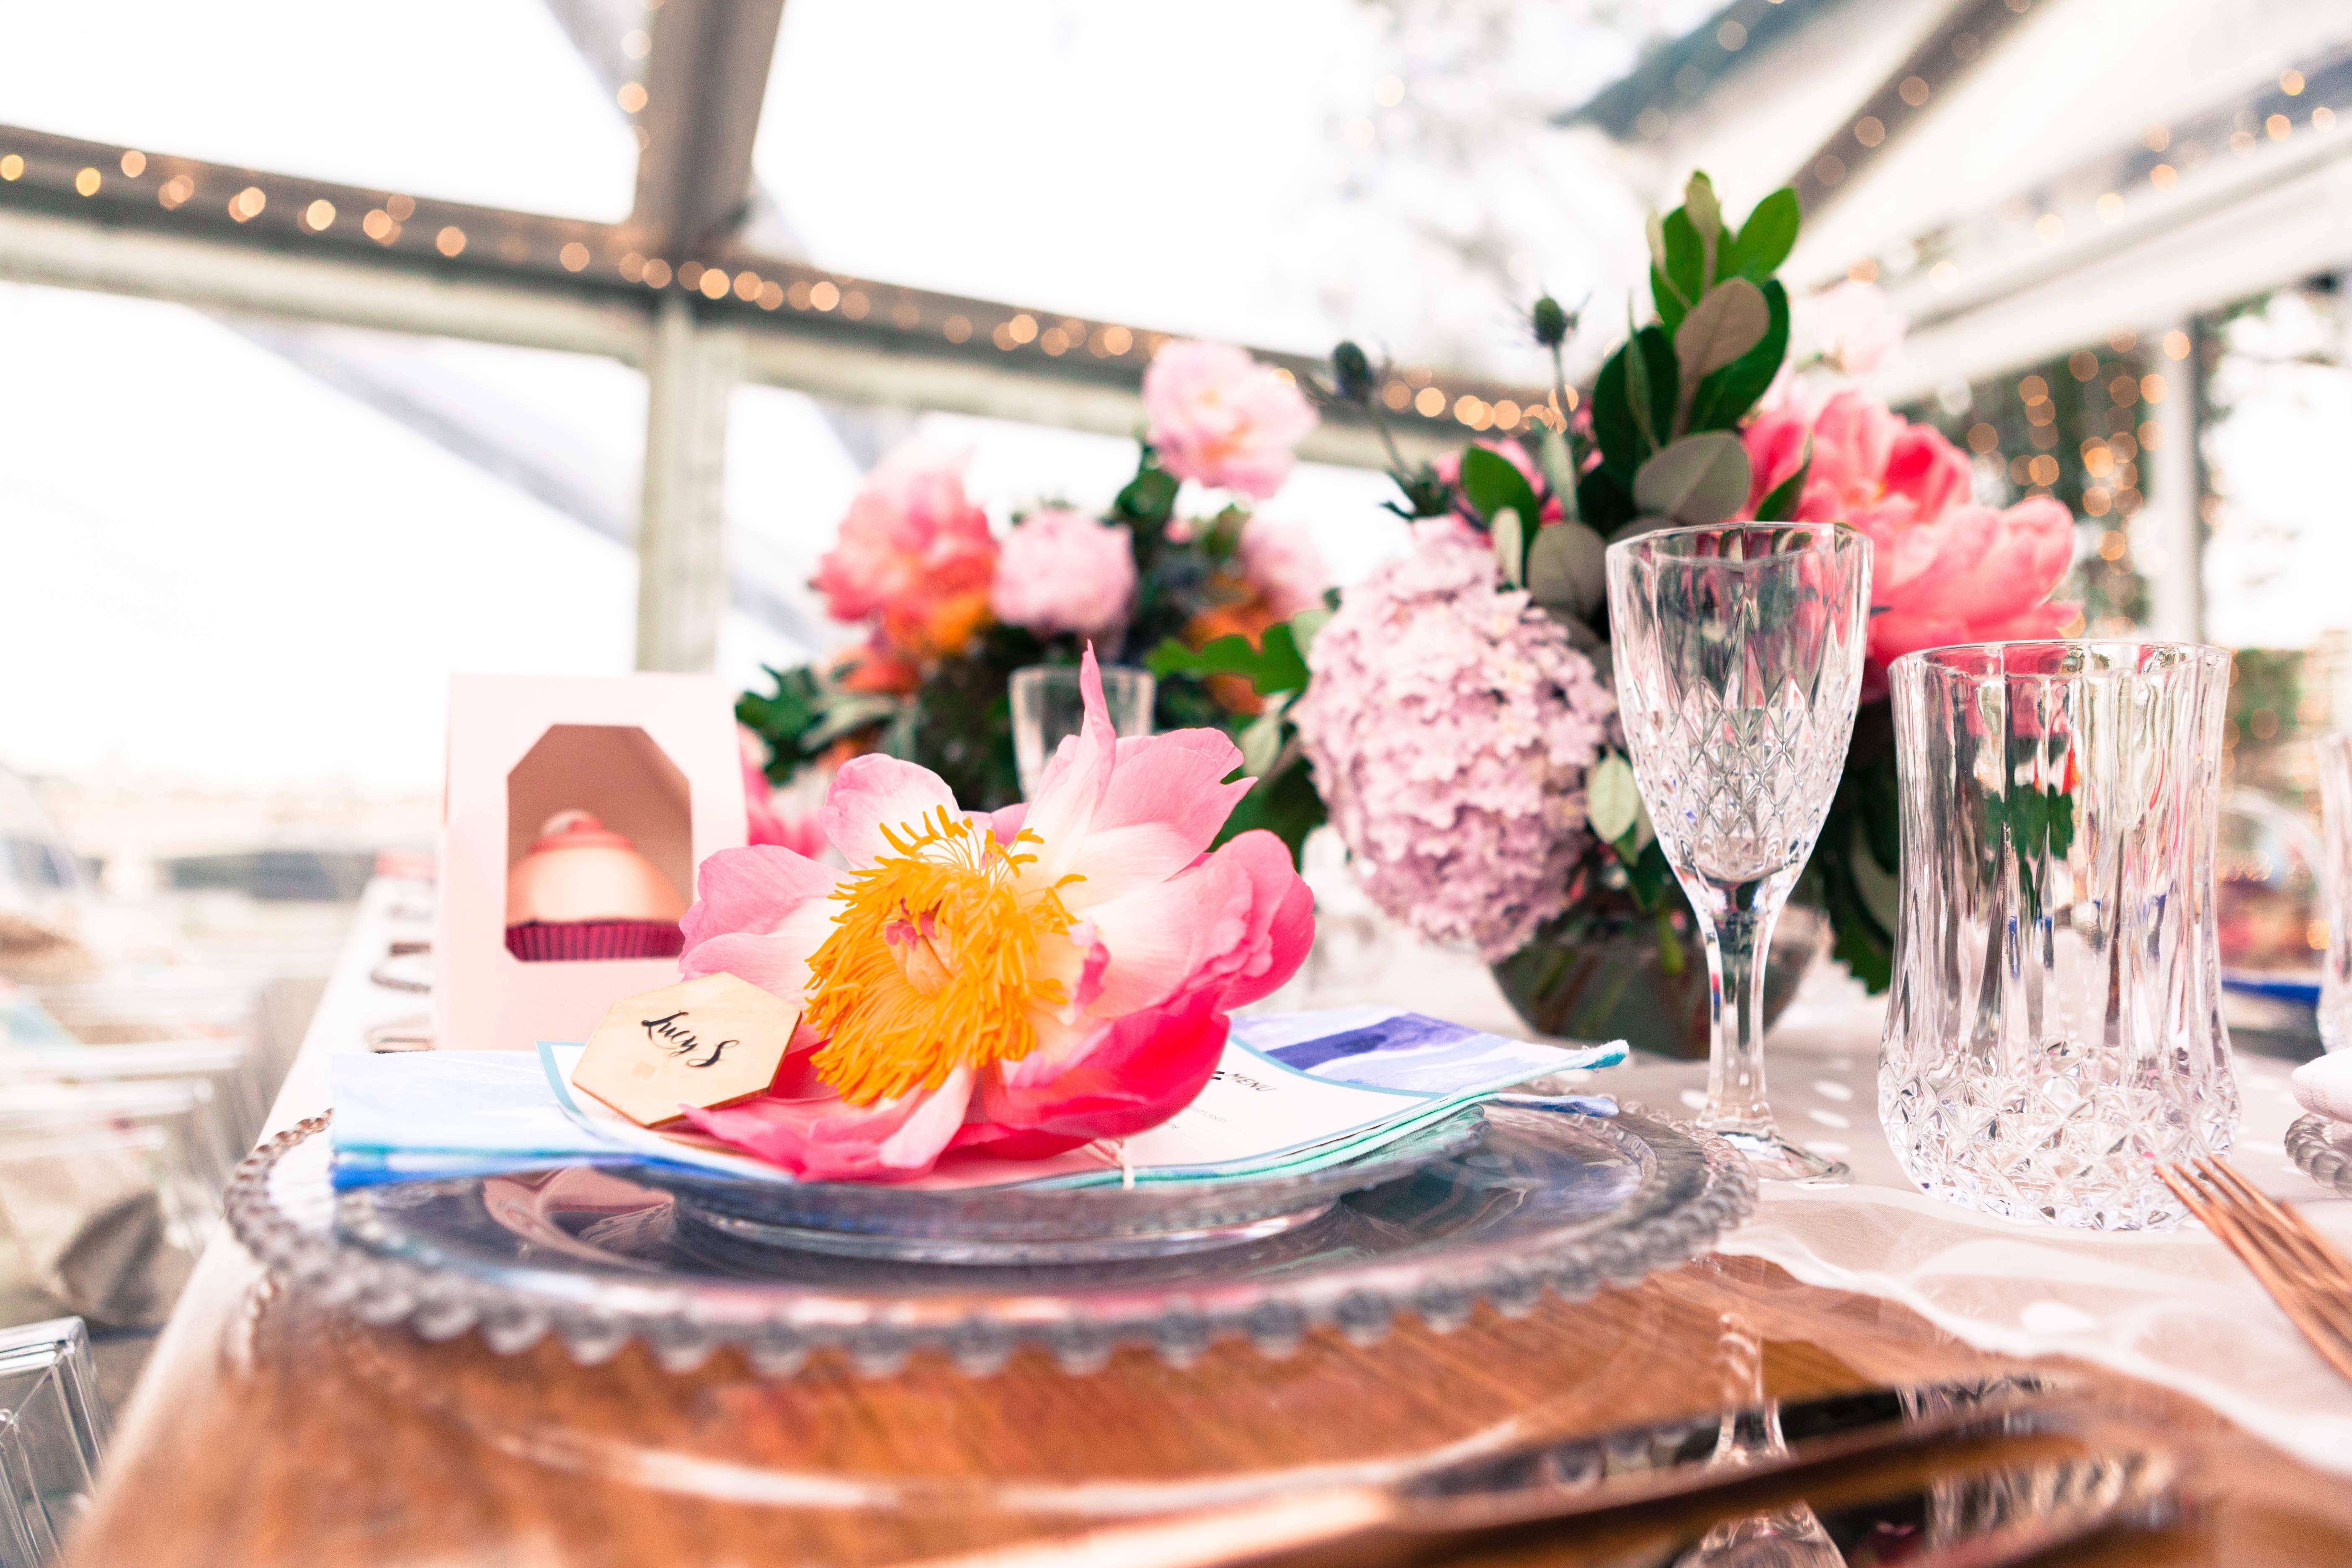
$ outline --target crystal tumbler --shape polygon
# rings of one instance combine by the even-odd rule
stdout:
[[[1704,938],[1710,982],[1710,1080],[1699,1124],[1735,1144],[1765,1179],[1841,1180],[1846,1169],[1780,1137],[1769,1107],[1763,1071],[1764,963],[1774,924],[1811,850],[1842,773],[1858,703],[1868,619],[1871,544],[1860,532],[1832,526],[1745,524],[1656,531],[1611,543],[1606,558],[1617,698],[1633,771],[1667,859],[1693,907]]]
[[[2322,894],[2320,910],[2327,930],[2317,1026],[2327,1051],[2352,1048],[2352,735],[2332,734],[2318,737],[2315,747],[2323,803],[2324,857],[2321,870]]]
[[[2231,656],[2212,647],[2124,642],[2025,642],[1951,647],[1902,657],[1891,668],[1900,788],[1901,885],[1895,984],[1883,1038],[1879,1096],[1882,1122],[1900,1164],[1930,1194],[2000,1215],[2098,1229],[2169,1228],[2183,1214],[2157,1167],[2230,1147],[2239,1105],[2221,1003],[2215,900],[2219,771]]]

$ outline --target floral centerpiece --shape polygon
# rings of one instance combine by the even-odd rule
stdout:
[[[1394,468],[1399,511],[1417,521],[1413,549],[1349,590],[1311,647],[1311,686],[1294,710],[1303,747],[1366,886],[1387,910],[1426,936],[1475,945],[1529,1021],[1553,1033],[1588,1033],[1634,986],[1591,953],[1634,931],[1651,975],[1692,990],[1681,1011],[1704,1027],[1703,969],[1687,959],[1691,915],[1643,813],[1609,697],[1603,553],[1607,542],[1645,530],[1742,520],[1841,522],[1870,536],[1875,555],[1865,698],[1843,776],[1808,874],[1810,897],[1834,928],[1836,954],[1875,991],[1888,984],[1892,937],[1886,909],[1899,854],[1886,662],[1917,647],[2060,632],[2077,609],[2048,597],[2073,559],[2072,517],[2047,497],[1998,509],[1975,503],[1969,460],[1935,429],[1909,424],[1833,373],[1866,369],[1900,337],[1875,291],[1847,284],[1815,301],[1822,354],[1791,367],[1790,300],[1775,275],[1799,233],[1796,194],[1775,191],[1735,228],[1704,174],[1692,177],[1681,207],[1649,225],[1651,321],[1635,324],[1581,392],[1567,385],[1564,351],[1580,322],[1548,297],[1531,310],[1532,334],[1552,355],[1555,384],[1528,438],[1478,439],[1456,458]],[[1334,352],[1330,394],[1380,423],[1385,371],[1349,342]]]
[[[886,458],[858,494],[813,581],[835,619],[864,627],[864,639],[820,665],[771,672],[772,690],[745,693],[737,713],[764,745],[766,785],[787,785],[802,769],[877,751],[930,768],[968,805],[992,811],[1019,800],[1007,689],[1013,669],[1041,663],[1076,663],[1090,643],[1108,658],[1146,662],[1159,678],[1154,722],[1160,731],[1208,726],[1234,736],[1257,785],[1234,809],[1225,837],[1265,826],[1296,849],[1324,815],[1286,713],[1307,679],[1300,652],[1326,611],[1327,571],[1304,529],[1252,513],[1283,487],[1318,414],[1298,386],[1235,347],[1174,341],[1155,355],[1142,384],[1148,427],[1134,473],[1100,517],[1059,503],[1031,508],[1001,534],[966,492],[961,462],[905,451]],[[775,843],[808,828],[761,810],[771,791],[755,786],[754,838]],[[1205,516],[1184,515],[1178,507],[1187,479],[1223,502]]]

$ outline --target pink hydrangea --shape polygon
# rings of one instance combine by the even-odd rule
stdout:
[[[1130,531],[1067,509],[1047,509],[1031,512],[1003,542],[989,603],[996,619],[1045,635],[1066,632],[1101,635],[1122,624],[1132,605],[1137,582]]]
[[[1328,570],[1307,529],[1297,523],[1253,519],[1246,526],[1238,543],[1238,559],[1244,576],[1260,602],[1275,618],[1285,619],[1303,610],[1318,606],[1330,581]]]
[[[1502,592],[1492,550],[1447,530],[1423,528],[1413,549],[1346,591],[1340,608],[1310,647],[1311,686],[1293,711],[1331,820],[1354,856],[1360,879],[1379,906],[1428,939],[1471,943],[1490,963],[1512,953],[1564,905],[1570,873],[1583,847],[1585,773],[1596,758],[1615,705],[1608,690],[1558,624],[1517,591]]]
[[[821,560],[812,585],[825,595],[828,615],[844,623],[875,619],[887,647],[920,659],[954,654],[984,622],[997,552],[985,512],[967,498],[963,483],[965,461],[900,453],[887,458],[873,471],[840,524],[837,542]]]
[[[1318,423],[1317,414],[1298,388],[1233,345],[1182,340],[1163,346],[1146,371],[1142,391],[1149,425],[1148,438],[1167,470],[1178,477],[1264,499],[1278,491],[1295,466],[1294,448]]]

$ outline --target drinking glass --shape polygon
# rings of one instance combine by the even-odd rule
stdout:
[[[2317,738],[2316,750],[2323,804],[2324,862],[2321,868],[2321,915],[2326,923],[2326,941],[2317,1025],[2327,1051],[2352,1048],[2352,735],[2330,734]]]
[[[1016,764],[1024,798],[1032,798],[1046,767],[1062,741],[1081,731],[1084,717],[1079,667],[1073,665],[1039,665],[1015,669],[1010,679],[1010,692]],[[1109,718],[1117,735],[1136,737],[1150,735],[1157,681],[1148,670],[1120,666],[1101,666],[1099,671]]]
[[[1774,922],[1814,843],[1840,778],[1858,702],[1869,614],[1870,542],[1857,531],[1830,525],[1732,524],[1659,531],[1611,544],[1606,554],[1617,698],[1634,775],[1668,860],[1698,917],[1709,970],[1711,1037],[1709,1092],[1698,1123],[1732,1142],[1768,1180],[1842,1180],[1846,1168],[1783,1140],[1769,1110],[1761,1050],[1764,1021],[1763,963]]]
[[[2231,658],[2225,650],[2190,645],[2126,642],[2021,642],[1943,648],[1903,657],[1891,668],[1900,792],[1901,883],[1895,984],[1882,1042],[1880,1117],[1899,1163],[1929,1194],[2006,1216],[2099,1229],[2165,1228],[2180,1222],[2181,1205],[2158,1175],[2158,1166],[2229,1149],[2239,1102],[2221,1005],[2215,894],[2221,756]]]

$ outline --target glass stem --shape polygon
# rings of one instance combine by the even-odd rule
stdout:
[[[1780,906],[1779,889],[1767,879],[1718,888],[1709,920],[1703,921],[1710,983],[1711,1049],[1708,1102],[1699,1120],[1706,1130],[1772,1137],[1777,1131],[1768,1105],[1763,1058],[1765,956]]]

